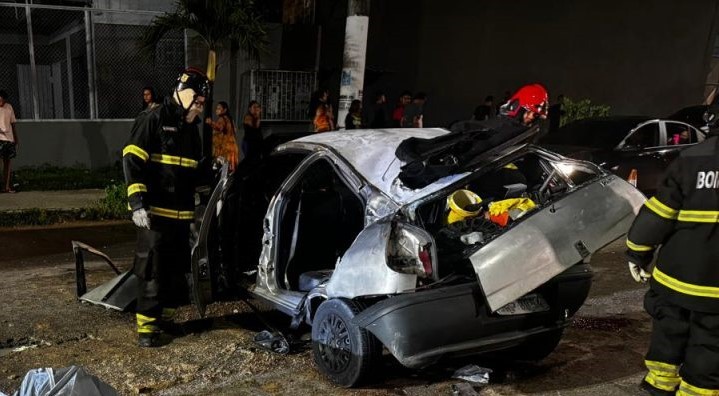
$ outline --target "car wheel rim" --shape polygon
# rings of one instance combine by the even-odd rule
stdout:
[[[340,372],[345,370],[350,363],[351,353],[351,342],[346,324],[340,317],[334,314],[330,314],[320,323],[319,328],[318,340],[319,357],[327,368],[333,372]]]

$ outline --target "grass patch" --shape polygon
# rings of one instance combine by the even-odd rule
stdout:
[[[25,167],[17,169],[13,173],[13,184],[19,191],[38,191],[61,190],[93,189],[104,188],[107,186],[122,182],[124,178],[121,165],[118,163],[117,165],[94,169],[90,169],[82,166],[70,167],[60,167],[48,165],[44,165],[35,167]]]

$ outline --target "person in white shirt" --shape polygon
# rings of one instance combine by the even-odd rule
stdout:
[[[17,150],[19,144],[16,131],[16,117],[12,105],[7,101],[8,95],[6,91],[0,89],[0,156],[3,162],[3,183],[0,192],[11,193],[15,192],[11,186],[11,159],[15,158]]]

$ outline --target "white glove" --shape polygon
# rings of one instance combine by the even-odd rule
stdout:
[[[647,272],[638,265],[634,263],[630,262],[628,264],[631,275],[636,282],[644,283],[651,278],[651,273]]]
[[[136,210],[132,213],[132,220],[137,227],[143,228],[150,229],[150,219],[146,210],[144,208]]]

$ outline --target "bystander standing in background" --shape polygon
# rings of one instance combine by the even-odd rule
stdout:
[[[262,161],[264,154],[264,149],[263,136],[261,128],[261,113],[262,109],[260,105],[256,100],[251,100],[248,106],[247,112],[243,119],[244,137],[245,159],[248,163],[256,163]]]
[[[473,119],[477,121],[481,121],[496,117],[496,108],[494,104],[494,97],[490,95],[486,97],[483,104],[476,107],[474,112]]]
[[[412,94],[408,91],[404,91],[400,96],[397,104],[392,114],[392,127],[397,128],[401,127],[402,119],[404,112],[405,107],[411,102],[412,98]]]
[[[376,129],[386,128],[388,123],[387,122],[386,99],[386,95],[382,91],[375,93],[375,103],[373,108],[372,117],[369,126],[371,128],[378,128]]]
[[[217,117],[217,121],[213,121],[210,117],[206,119],[206,123],[212,126],[213,132],[213,157],[217,158],[221,157],[227,160],[230,171],[233,173],[239,161],[239,151],[235,136],[235,124],[229,112],[227,102],[221,101],[216,105],[215,113]]]
[[[12,105],[7,101],[8,95],[6,91],[0,89],[0,157],[3,161],[3,183],[1,192],[10,193],[15,193],[11,185],[11,159],[15,158],[17,149],[19,146],[16,130],[16,117]]]
[[[142,110],[151,110],[158,106],[159,106],[160,100],[156,95],[154,90],[152,86],[147,86],[143,88],[143,99]]]
[[[354,129],[360,129],[364,128],[362,117],[362,101],[355,99],[351,103],[348,113],[345,119],[345,127],[347,130]]]
[[[418,92],[414,97],[411,103],[404,107],[404,113],[402,117],[401,126],[404,128],[419,128],[423,127],[423,116],[424,108],[427,98],[426,94],[423,92]]]

